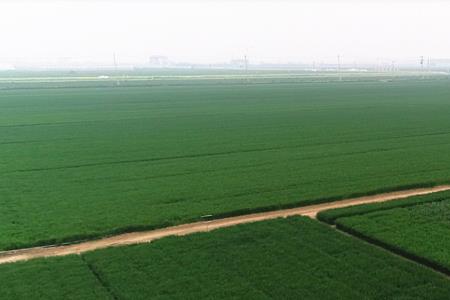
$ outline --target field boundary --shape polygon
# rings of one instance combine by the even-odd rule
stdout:
[[[103,279],[99,273],[90,263],[86,261],[84,257],[80,255],[81,260],[84,262],[89,270],[93,275],[99,283],[112,298],[113,300],[117,300],[119,299],[115,293],[112,290],[105,280],[103,280]]]
[[[335,228],[339,231],[348,234],[348,235],[366,242],[372,245],[374,245],[389,252],[406,259],[427,267],[443,274],[450,276],[450,269],[434,261],[405,250],[392,244],[387,243],[375,238],[370,237],[349,227],[340,224],[336,224]]]
[[[308,199],[284,203],[272,204],[248,208],[237,209],[211,214],[205,213],[204,215],[200,215],[175,221],[168,220],[159,223],[137,224],[121,226],[108,230],[101,230],[97,232],[86,233],[57,237],[50,239],[42,239],[35,241],[11,245],[1,248],[0,246],[0,257],[3,252],[32,248],[43,247],[51,247],[76,244],[105,238],[128,233],[151,231],[186,224],[235,217],[253,214],[305,207],[319,204],[328,203],[349,199],[380,195],[387,193],[407,191],[412,190],[433,188],[441,186],[450,185],[450,181],[437,181],[435,182],[426,182],[380,188],[363,192],[357,192],[325,197]]]
[[[287,209],[281,209],[263,212],[247,214],[243,215],[190,223],[153,230],[125,233],[95,240],[87,241],[75,244],[43,247],[38,247],[0,252],[0,264],[24,261],[37,258],[72,255],[109,247],[123,246],[133,244],[146,243],[169,236],[181,236],[201,232],[206,232],[221,228],[243,224],[278,218],[285,218],[290,216],[299,215],[315,218],[318,213],[325,210],[345,207],[357,205],[389,201],[406,198],[414,196],[425,195],[450,190],[450,185],[442,185],[433,187],[411,189],[399,191],[383,193],[375,195],[352,198],[319,204]]]
[[[400,208],[406,208],[414,206],[421,205],[429,203],[437,203],[448,200],[447,196],[433,198],[433,199],[420,198],[420,194],[415,197],[411,197],[402,199],[398,199],[398,201],[387,203],[382,202],[374,203],[368,203],[360,205],[355,206],[343,207],[335,209],[328,210],[324,210],[318,213],[316,217],[318,220],[328,224],[332,226],[336,226],[339,219],[345,218],[349,218],[363,215],[371,213],[395,209]],[[354,208],[354,211],[350,210]],[[412,200],[416,199],[416,201]]]

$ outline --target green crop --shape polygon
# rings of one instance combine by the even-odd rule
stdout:
[[[0,265],[0,299],[5,300],[22,300],[31,299],[35,300],[66,299],[71,300],[80,299],[113,299],[109,293],[83,261],[80,257],[70,256],[70,257],[43,259],[4,265]]]
[[[450,152],[450,89],[447,80],[425,81],[408,80],[395,82],[362,82],[238,85],[197,85],[123,88],[33,89],[0,91],[0,250],[10,249],[91,238],[126,231],[147,229],[198,220],[204,215],[223,216],[310,204],[352,196],[450,182],[450,156],[444,154]]]
[[[448,237],[450,236],[450,196],[447,192],[447,200],[443,200],[438,202],[431,202],[412,206],[395,208],[367,213],[348,217],[338,218],[335,222],[339,228],[365,238],[403,255],[411,258],[431,266],[444,272],[450,274],[450,241]]]
[[[292,217],[287,219],[281,219],[242,225],[181,237],[166,238],[147,244],[105,249],[84,254],[80,257],[51,258],[7,265],[0,265],[0,299],[27,299],[206,299],[375,299],[445,299],[450,293],[450,282],[446,277],[431,270],[393,255],[354,238],[344,235],[325,225],[305,217]]]
[[[450,291],[450,283],[448,279],[423,267],[401,259],[350,237],[341,234],[326,226],[307,218],[294,217],[233,227],[209,233],[163,239],[150,244],[107,249],[86,254],[84,259],[107,285],[112,293],[119,299],[228,299],[232,298],[249,299],[392,299],[398,298],[423,299],[438,299],[447,296]]]
[[[322,221],[330,224],[334,224],[337,219],[370,213],[371,212],[379,212],[385,210],[389,210],[395,208],[404,208],[421,204],[433,202],[438,202],[450,199],[450,191],[445,191],[423,196],[419,196],[409,197],[404,199],[400,199],[393,201],[375,203],[359,205],[352,206],[334,209],[325,210],[318,213],[317,218]]]

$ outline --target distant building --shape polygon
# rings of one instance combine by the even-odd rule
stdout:
[[[152,67],[160,68],[162,67],[166,67],[170,65],[170,61],[169,61],[168,57],[164,56],[156,55],[154,56],[150,56],[149,59],[149,66]]]

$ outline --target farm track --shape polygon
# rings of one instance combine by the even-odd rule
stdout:
[[[258,213],[192,223],[169,227],[155,230],[127,233],[90,241],[67,245],[31,248],[0,252],[0,264],[16,262],[45,257],[72,255],[104,248],[151,242],[151,241],[170,236],[181,236],[201,232],[206,232],[220,228],[234,226],[240,224],[248,223],[272,219],[297,215],[301,215],[315,218],[318,213],[325,210],[363,204],[382,202],[406,198],[413,196],[423,195],[450,190],[450,185],[443,185],[430,188],[424,188],[407,190],[349,199],[326,203],[295,208]]]

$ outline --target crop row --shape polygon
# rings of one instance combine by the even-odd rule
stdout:
[[[205,215],[218,217],[279,208],[297,206],[396,189],[443,183],[450,181],[450,156],[441,154],[450,152],[450,91],[445,81],[406,81],[393,83],[379,82],[353,83],[277,84],[238,86],[187,86],[181,87],[12,90],[0,92],[0,250],[11,249],[91,238],[126,231],[148,229],[198,220]]]
[[[387,209],[346,217],[338,218],[335,222],[338,228],[353,234],[389,249],[397,253],[410,258],[448,274],[450,274],[450,238],[450,197],[447,192],[447,200],[443,200],[436,202],[430,201],[420,204],[410,206]]]
[[[268,299],[272,298],[293,299],[392,299],[397,298],[420,299],[444,299],[450,292],[450,285],[446,278],[421,266],[396,257],[353,238],[344,235],[316,221],[303,217],[288,218],[243,225],[182,237],[167,238],[148,244],[106,249],[78,256],[31,261],[23,263],[0,266],[0,292],[12,299],[104,299],[112,297],[116,299]]]
[[[367,214],[373,212],[380,212],[386,210],[390,210],[396,208],[403,208],[412,207],[421,204],[430,203],[434,203],[449,200],[450,198],[450,191],[445,191],[443,192],[435,193],[427,195],[410,197],[393,201],[382,202],[367,204],[351,206],[341,208],[325,210],[318,213],[317,218],[321,221],[325,222],[332,225],[335,225],[338,219],[350,217]]]

